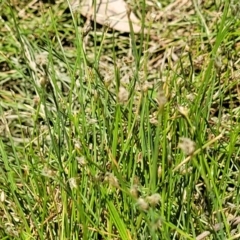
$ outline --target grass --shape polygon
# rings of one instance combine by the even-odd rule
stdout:
[[[239,239],[239,234],[239,130],[239,76],[240,24],[237,1],[206,1],[200,5],[197,1],[160,2],[156,1],[131,4],[135,13],[153,28],[154,35],[132,34],[122,34],[91,23],[93,28],[85,37],[79,27],[83,30],[85,20],[69,10],[67,1],[57,1],[56,5],[39,2],[12,1],[12,5],[3,0],[0,4],[0,37],[0,95],[1,99],[0,152],[0,235],[1,239],[195,239]],[[156,19],[150,19],[150,14],[154,14]]]

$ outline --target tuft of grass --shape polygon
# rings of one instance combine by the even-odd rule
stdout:
[[[131,2],[130,6],[141,20],[141,24],[149,27],[149,34],[143,32],[138,35],[119,33],[92,23],[93,29],[85,35],[84,19],[70,10],[68,1],[58,1],[54,4],[38,2],[25,3],[18,1],[9,2],[2,0],[0,10],[0,95],[1,99],[0,110],[0,204],[1,208],[0,233],[1,239],[200,239],[237,239],[239,235],[239,129],[239,30],[240,20],[236,10],[239,6],[238,1],[206,1],[200,5],[197,1]]]

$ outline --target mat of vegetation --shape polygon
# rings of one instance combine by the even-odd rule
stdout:
[[[240,239],[240,192],[240,147],[240,5],[238,0],[155,0],[127,0],[128,17],[131,10],[139,20],[141,32],[136,33],[133,24],[129,24],[130,31],[118,31],[106,23],[97,23],[96,17],[83,16],[73,9],[74,5],[67,0],[45,1],[1,0],[0,5],[0,215],[0,239],[85,239],[138,239]]]

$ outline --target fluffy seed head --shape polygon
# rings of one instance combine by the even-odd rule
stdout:
[[[122,104],[127,102],[129,97],[129,93],[125,88],[121,86],[119,89],[118,95],[118,99],[119,103],[120,103]]]
[[[73,189],[75,188],[76,190],[77,186],[77,183],[76,178],[70,178],[69,181],[70,188]]]
[[[195,150],[196,145],[195,142],[188,138],[182,137],[181,136],[179,143],[178,142],[178,147],[183,151],[185,155],[191,155]]]
[[[87,162],[86,164],[86,160],[84,156],[80,156],[82,157],[77,157],[76,159],[80,167],[81,166],[86,166]]]
[[[109,183],[109,185],[114,187],[119,188],[119,186],[118,179],[111,173],[107,173],[104,179],[104,181]]]
[[[138,191],[138,187],[135,183],[131,188],[130,190],[130,194],[135,198],[138,198],[139,192]]]
[[[111,85],[112,81],[112,76],[110,76],[108,75],[104,80],[104,84],[106,87],[107,88]]]
[[[162,220],[159,218],[158,220],[157,218],[155,222],[152,226],[153,230],[155,230],[155,231],[161,228],[162,226]]]
[[[54,177],[56,174],[57,173],[53,170],[47,167],[44,167],[42,170],[42,175],[48,177]]]
[[[156,193],[151,195],[147,197],[146,198],[147,202],[152,206],[154,207],[158,204],[160,203],[161,198],[160,194]]]
[[[139,198],[137,201],[137,203],[136,203],[139,209],[145,211],[147,211],[149,207],[149,205],[143,198]]]

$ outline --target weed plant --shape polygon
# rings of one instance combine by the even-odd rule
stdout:
[[[59,239],[63,240],[132,239],[239,239],[239,185],[239,136],[240,64],[239,60],[240,40],[239,1],[205,1],[200,4],[196,1],[129,1],[131,8],[141,20],[141,25],[152,29],[155,33],[124,34],[88,21],[72,10],[68,1],[58,1],[54,4],[35,1],[4,1],[0,2],[0,117],[0,235],[1,239]],[[90,25],[92,30],[83,32]]]

